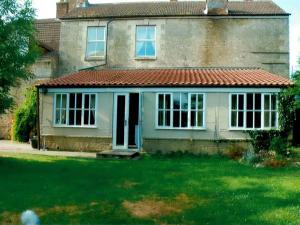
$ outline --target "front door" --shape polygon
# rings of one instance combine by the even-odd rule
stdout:
[[[128,123],[129,103],[129,94],[127,93],[124,93],[120,94],[115,94],[115,98],[114,100],[115,104],[114,117],[114,128],[113,147],[115,149],[128,149]]]

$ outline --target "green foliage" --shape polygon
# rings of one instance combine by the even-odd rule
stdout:
[[[15,120],[13,126],[13,136],[14,140],[22,142],[28,142],[31,135],[31,134],[36,132],[37,106],[36,104],[37,94],[36,88],[31,88],[27,90],[25,102],[16,110],[15,115]]]
[[[275,151],[277,154],[282,155],[286,155],[287,153],[288,146],[288,142],[286,137],[279,137],[281,136],[272,138],[269,149]]]
[[[288,90],[281,92],[278,97],[279,97],[278,111],[279,115],[279,127],[282,132],[285,135],[283,136],[288,136],[288,135],[290,132],[292,130],[295,119],[295,99],[294,95],[290,94],[289,88]]]
[[[282,131],[274,130],[252,130],[254,131],[249,131],[249,134],[251,138],[251,140],[255,153],[259,153],[261,151],[268,151],[270,148],[272,139],[275,138],[280,137],[284,134],[283,133]]]
[[[21,80],[26,80],[33,76],[28,67],[35,62],[39,52],[36,44],[35,37],[34,19],[35,13],[32,7],[30,0],[25,0],[23,4],[17,3],[20,1],[12,0],[1,0],[0,3],[0,114],[4,113],[6,109],[12,106],[13,100],[9,93],[11,88],[18,86]]]

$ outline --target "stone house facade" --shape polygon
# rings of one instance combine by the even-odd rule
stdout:
[[[40,99],[39,130],[41,147],[52,149],[88,151],[119,150],[142,150],[150,152],[161,151],[191,151],[195,153],[215,153],[224,150],[228,144],[236,143],[247,144],[248,139],[247,130],[254,129],[278,129],[277,93],[289,85],[289,14],[284,11],[271,1],[229,1],[225,0],[152,2],[107,4],[91,4],[87,1],[65,0],[57,3],[57,16],[60,22],[59,58],[57,71],[60,77],[43,83],[39,85]]]

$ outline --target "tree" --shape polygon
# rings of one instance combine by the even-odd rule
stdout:
[[[10,93],[11,88],[19,86],[21,81],[30,79],[33,75],[30,70],[30,66],[34,63],[38,56],[39,51],[35,39],[35,33],[34,20],[35,12],[31,4],[30,0],[24,0],[23,4],[18,3],[16,0],[1,0],[0,3],[0,114],[3,113],[13,105],[13,99]]]

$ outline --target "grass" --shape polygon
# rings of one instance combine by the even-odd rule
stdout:
[[[0,224],[18,224],[21,211],[32,209],[38,213],[43,224],[209,224],[296,224],[300,224],[300,169],[294,168],[270,169],[266,168],[255,168],[243,165],[225,158],[215,157],[181,157],[170,158],[146,157],[140,160],[91,160],[56,157],[25,155],[14,155],[7,157],[0,157]]]

